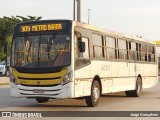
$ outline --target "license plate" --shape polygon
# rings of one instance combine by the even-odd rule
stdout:
[[[34,88],[33,93],[38,94],[44,94],[44,90],[42,89],[35,89]]]

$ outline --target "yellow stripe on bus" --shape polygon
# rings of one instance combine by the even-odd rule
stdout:
[[[53,73],[37,74],[24,73],[20,73],[15,69],[13,69],[13,74],[16,78],[18,84],[31,85],[49,85],[60,84],[63,78],[66,74],[67,72],[67,68],[64,69],[59,72]],[[46,80],[41,80],[44,79]]]
[[[19,84],[28,85],[49,85],[60,84],[61,82],[61,80],[60,79],[50,80],[23,80],[19,79],[18,82],[19,80]]]

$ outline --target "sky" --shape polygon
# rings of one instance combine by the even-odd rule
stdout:
[[[150,40],[160,40],[160,0],[81,0],[82,4],[82,22],[88,23],[88,13],[89,13],[88,9],[92,9],[90,11],[90,24],[107,29],[135,36],[141,36],[145,39]],[[30,15],[35,16],[42,16],[42,19],[73,19],[73,0],[0,0],[1,2],[0,13],[0,17],[7,16],[9,16],[7,17],[19,15],[24,16]]]

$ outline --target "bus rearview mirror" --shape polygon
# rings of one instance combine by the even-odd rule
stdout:
[[[82,42],[81,40],[80,45],[80,52],[85,52],[85,42]]]

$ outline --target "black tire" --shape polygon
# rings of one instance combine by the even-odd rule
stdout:
[[[42,103],[50,101],[49,100],[49,98],[44,98],[46,97],[42,98],[44,97],[40,98],[36,98],[36,100],[38,103]]]
[[[125,91],[126,96],[131,97],[139,97],[142,90],[142,82],[141,77],[138,77],[136,83],[136,89],[134,90],[129,91]]]
[[[86,101],[87,106],[90,107],[94,107],[99,103],[100,93],[100,86],[98,81],[94,80],[91,87],[91,95],[86,97],[85,99]]]

